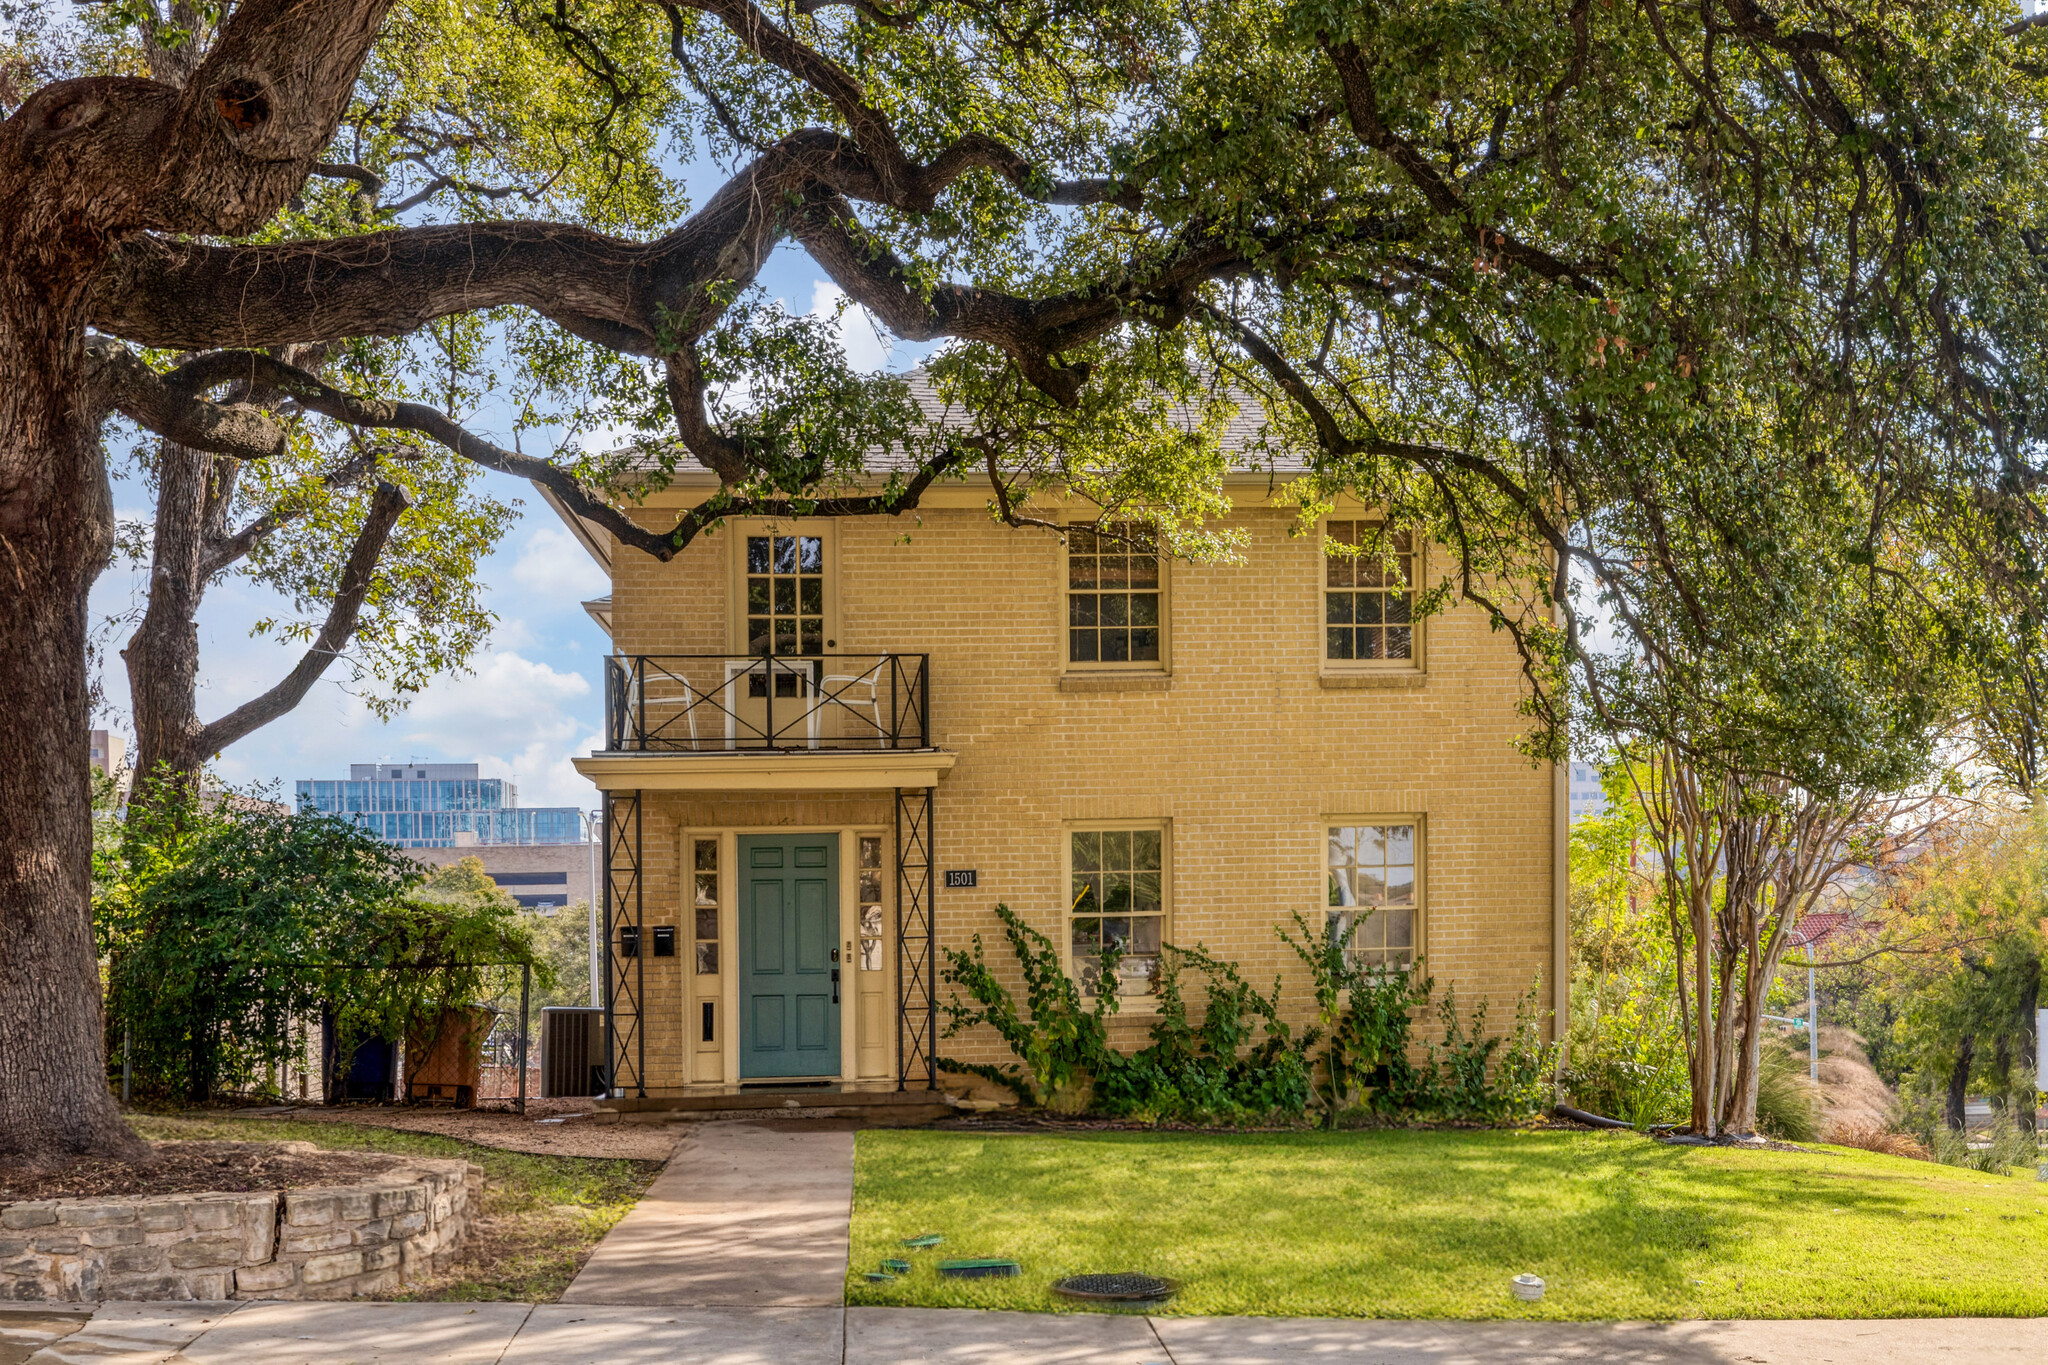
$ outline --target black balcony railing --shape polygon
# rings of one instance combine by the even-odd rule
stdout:
[[[828,654],[775,656],[709,655],[610,655],[606,662],[607,749],[611,751],[714,752],[733,750],[800,750],[919,749],[929,747],[929,660],[922,654]]]

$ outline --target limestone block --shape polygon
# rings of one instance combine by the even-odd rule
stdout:
[[[176,1274],[165,1273],[154,1275],[128,1276],[110,1276],[104,1282],[104,1297],[119,1300],[140,1301],[188,1300],[194,1297],[184,1277]],[[84,1298],[102,1297],[97,1294],[84,1294]]]
[[[321,1284],[359,1274],[362,1269],[363,1254],[357,1250],[310,1257],[300,1267],[300,1279],[302,1284],[310,1285]]]
[[[284,1256],[314,1254],[352,1246],[355,1239],[351,1229],[344,1227],[333,1227],[299,1232],[287,1231],[282,1240],[281,1252]]]
[[[394,1238],[409,1237],[423,1230],[427,1225],[427,1213],[423,1210],[417,1210],[391,1219],[389,1223],[389,1235]]]
[[[165,1268],[166,1252],[164,1248],[157,1246],[135,1245],[110,1249],[103,1261],[109,1274],[145,1274],[161,1272]]]
[[[160,1203],[152,1202],[139,1206],[137,1219],[138,1225],[146,1232],[166,1232],[183,1230],[187,1217],[187,1207],[179,1203]]]
[[[372,1220],[358,1225],[354,1230],[354,1241],[356,1245],[365,1246],[380,1245],[390,1240],[390,1220]]]
[[[437,1224],[445,1222],[452,1216],[453,1208],[451,1197],[446,1194],[439,1194],[434,1197],[432,1206],[431,1221]]]
[[[133,1245],[139,1245],[145,1241],[145,1233],[140,1226],[131,1224],[126,1226],[100,1226],[87,1228],[82,1238],[87,1246],[98,1248]]]
[[[297,1279],[297,1266],[291,1262],[276,1262],[269,1264],[238,1267],[234,1273],[234,1288],[236,1293],[243,1296],[277,1291],[294,1286]]]
[[[371,1189],[351,1189],[335,1194],[336,1217],[342,1221],[363,1222],[376,1217],[376,1202],[375,1191]]]
[[[135,1224],[137,1207],[133,1204],[64,1204],[59,1206],[57,1221],[61,1226],[75,1228],[88,1228],[128,1224]]]
[[[75,1255],[80,1252],[84,1244],[80,1236],[73,1234],[44,1233],[36,1236],[32,1243],[36,1252],[40,1254],[58,1256]]]
[[[237,1266],[244,1258],[245,1247],[242,1239],[235,1237],[211,1237],[188,1240],[173,1245],[169,1250],[170,1265],[179,1269],[190,1269]]]
[[[232,1200],[217,1198],[195,1201],[190,1207],[190,1224],[195,1230],[214,1231],[234,1226],[238,1204]]]
[[[0,1225],[8,1229],[24,1229],[54,1224],[58,1221],[56,1201],[34,1201],[10,1204],[4,1210],[0,1210]]]
[[[363,1264],[366,1271],[378,1271],[399,1266],[403,1259],[400,1245],[392,1242],[366,1250],[363,1254]]]
[[[399,1188],[377,1190],[375,1216],[382,1218],[408,1213],[419,1212],[425,1210],[425,1193],[419,1186],[410,1184]]]
[[[187,1277],[187,1284],[192,1297],[197,1300],[216,1301],[226,1300],[232,1297],[231,1292],[234,1274],[232,1270],[197,1271]]]
[[[285,1223],[290,1226],[311,1226],[331,1224],[336,1218],[336,1200],[331,1192],[291,1191],[285,1194],[286,1210]]]

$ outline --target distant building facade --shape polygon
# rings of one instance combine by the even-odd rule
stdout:
[[[123,737],[110,731],[94,729],[90,733],[90,762],[95,769],[108,778],[116,778],[125,766],[125,741]]]
[[[1596,766],[1581,762],[1572,762],[1569,766],[1568,784],[1569,818],[1575,821],[1581,817],[1605,815],[1606,801],[1602,786],[1601,772]]]
[[[482,779],[476,764],[352,764],[348,780],[301,780],[295,784],[298,809],[347,817],[392,844],[409,849],[448,847],[469,851],[498,846],[583,845],[586,841],[584,812],[576,807],[518,807],[516,787],[502,779]]]
[[[432,847],[408,849],[409,858],[428,867],[446,867],[475,856],[498,887],[526,908],[547,913],[572,905],[587,905],[591,894],[592,858],[588,843],[569,844]]]

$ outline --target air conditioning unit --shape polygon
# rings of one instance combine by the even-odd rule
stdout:
[[[605,1010],[597,1007],[545,1007],[541,1012],[542,1098],[566,1098],[600,1096],[605,1093],[609,1059],[606,1054]]]

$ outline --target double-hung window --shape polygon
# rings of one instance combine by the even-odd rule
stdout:
[[[1411,532],[1388,532],[1377,523],[1357,520],[1332,520],[1326,523],[1324,606],[1325,635],[1324,658],[1328,665],[1388,665],[1413,667],[1419,657],[1413,602],[1418,560]]]
[[[1330,823],[1327,828],[1328,929],[1334,939],[1350,931],[1347,956],[1353,966],[1410,968],[1415,962],[1420,934],[1419,827],[1414,822]]]
[[[1084,989],[1091,995],[1099,992],[1103,952],[1112,945],[1121,950],[1116,991],[1122,997],[1155,993],[1166,915],[1165,831],[1159,826],[1131,828],[1094,828],[1069,831],[1069,960]]]
[[[1118,523],[1099,529],[1076,526],[1068,531],[1066,558],[1067,661],[1078,667],[1157,668],[1163,663],[1162,576],[1156,541],[1149,529],[1133,523]]]

